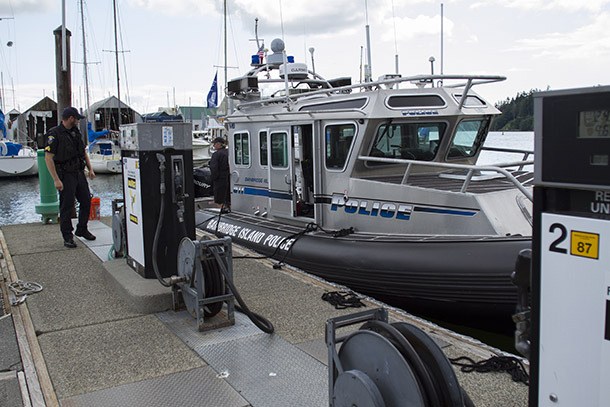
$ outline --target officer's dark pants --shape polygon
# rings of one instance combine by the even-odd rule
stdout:
[[[76,172],[63,173],[59,177],[63,184],[63,189],[60,193],[60,230],[65,241],[73,238],[72,229],[71,215],[75,202],[75,197],[79,204],[78,222],[76,232],[83,232],[87,230],[87,225],[89,217],[91,201],[89,186],[83,171]]]

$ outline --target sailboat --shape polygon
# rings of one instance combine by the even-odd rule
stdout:
[[[117,138],[118,132],[118,124],[114,132],[107,127],[101,130],[96,130],[94,127],[96,113],[96,108],[90,105],[90,96],[89,91],[86,42],[84,16],[83,0],[80,0],[81,19],[82,27],[83,61],[85,86],[85,93],[87,109],[87,130],[88,144],[86,150],[90,160],[94,172],[100,174],[114,174],[122,172],[121,153]],[[118,118],[120,126],[121,114],[120,99],[118,99]]]
[[[32,176],[38,174],[37,153],[31,148],[7,139],[7,131],[5,121],[5,116],[0,108],[0,177]]]
[[[122,172],[121,156],[121,152],[120,148],[109,130],[93,131],[90,121],[88,124],[88,137],[89,143],[87,147],[87,153],[89,156],[92,167],[95,173],[100,174],[114,174]]]

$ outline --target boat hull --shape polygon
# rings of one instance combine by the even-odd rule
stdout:
[[[235,242],[327,280],[344,285],[354,290],[412,312],[443,317],[447,316],[471,318],[509,318],[515,310],[517,299],[517,289],[511,282],[511,276],[518,253],[522,250],[530,247],[531,239],[524,237],[467,237],[377,236],[353,234],[341,237],[335,237],[320,231],[305,234],[295,239],[294,235],[299,229],[278,223],[231,213],[222,216],[219,223],[213,212],[202,212],[197,222],[206,231],[230,236]]]
[[[93,155],[90,155],[90,161],[93,169],[96,174],[118,174],[122,172],[122,164],[120,159],[113,159],[97,158]]]
[[[102,139],[98,139],[88,145],[87,150],[92,167],[95,173],[100,174],[115,174],[122,173],[122,168],[121,151],[118,145],[112,140]]]
[[[8,177],[31,176],[38,174],[38,165],[36,156],[5,156],[0,158],[0,177]]]

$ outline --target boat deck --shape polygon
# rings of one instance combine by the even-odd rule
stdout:
[[[26,280],[43,284],[43,291],[28,296],[24,304],[12,307],[3,302],[12,317],[18,352],[5,339],[0,344],[0,355],[12,357],[2,367],[1,390],[12,388],[13,392],[0,392],[0,405],[67,406],[163,406],[167,405],[229,407],[262,406],[328,406],[328,357],[324,338],[325,323],[329,318],[354,313],[355,309],[337,310],[320,299],[321,295],[338,287],[292,269],[274,269],[270,261],[236,257],[254,255],[234,245],[234,273],[236,285],[251,309],[268,318],[277,328],[273,335],[264,334],[238,312],[235,326],[198,333],[195,322],[186,311],[172,312],[170,291],[153,280],[144,280],[129,268],[123,259],[107,259],[112,240],[109,220],[90,222],[90,230],[99,237],[94,243],[78,240],[76,249],[64,249],[57,225],[32,224],[3,226],[0,235],[3,281]],[[527,406],[527,386],[514,382],[507,373],[464,373],[457,371],[458,379],[477,406]],[[391,321],[411,322],[430,334],[449,357],[466,356],[479,360],[501,352],[474,340],[388,307]],[[366,298],[368,309],[382,305]],[[10,322],[10,318],[0,316],[0,322]]]

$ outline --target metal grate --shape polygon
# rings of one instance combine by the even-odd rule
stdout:
[[[289,343],[277,335],[269,335],[262,333],[241,313],[235,313],[236,325],[210,332],[198,332],[195,320],[185,312],[177,313],[170,311],[157,314],[158,318],[173,332],[198,354],[222,377],[254,407],[316,406],[328,406],[328,375],[326,366],[314,357]]]

